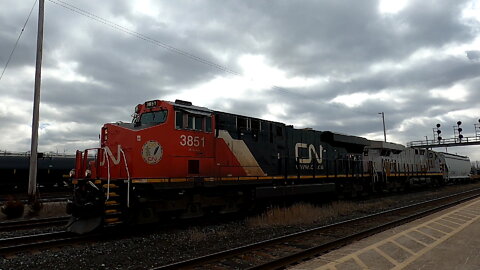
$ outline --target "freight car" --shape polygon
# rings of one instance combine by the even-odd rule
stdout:
[[[465,156],[457,155],[448,153],[440,152],[439,155],[441,160],[444,165],[443,174],[445,181],[450,182],[462,182],[469,181],[471,176],[471,166],[470,159]]]
[[[0,193],[6,194],[22,192],[26,192],[28,186],[29,174],[29,169],[30,155],[27,153],[16,153],[2,152],[0,155]],[[75,167],[75,156],[71,155],[44,154],[40,152],[38,160],[37,183],[39,187],[53,188],[62,187],[70,183],[69,174],[70,170]]]
[[[167,217],[191,217],[213,212],[223,213],[247,209],[257,201],[299,196],[319,198],[334,193],[352,194],[404,187],[411,181],[442,182],[441,162],[435,152],[407,148],[395,144],[372,141],[359,137],[309,129],[297,129],[282,123],[217,111],[193,105],[189,102],[178,100],[174,102],[155,100],[136,105],[132,123],[121,122],[105,124],[100,131],[100,148],[77,151],[75,169],[71,173],[74,179],[74,195],[66,210],[73,215],[68,229],[81,234],[102,226],[111,226],[119,224],[155,222]],[[88,157],[93,153],[97,156],[93,161]]]

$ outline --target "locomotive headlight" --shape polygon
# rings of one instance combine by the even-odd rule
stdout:
[[[75,171],[76,173],[75,169],[72,169],[69,173],[69,177],[71,177],[71,178],[75,176]]]
[[[91,175],[91,170],[89,169],[88,168],[85,172],[85,177],[90,177]]]

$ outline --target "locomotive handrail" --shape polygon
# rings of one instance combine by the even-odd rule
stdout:
[[[110,192],[110,165],[108,156],[107,151],[103,151],[104,153],[104,157],[107,164],[107,194],[105,202],[109,200]]]
[[[126,156],[122,148],[120,147],[119,149],[123,156],[124,161],[127,174],[127,206],[129,209],[130,205],[130,175],[127,162],[126,160]]]

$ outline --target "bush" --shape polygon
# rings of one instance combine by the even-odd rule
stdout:
[[[9,219],[21,217],[23,215],[25,206],[23,202],[19,200],[12,196],[9,196],[7,200],[1,208],[2,213],[4,213]]]

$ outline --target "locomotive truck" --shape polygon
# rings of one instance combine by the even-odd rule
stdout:
[[[402,188],[421,182],[440,184],[445,180],[445,163],[436,152],[425,149],[413,149],[392,143],[373,141],[361,137],[308,129],[297,129],[292,126],[277,122],[212,110],[194,105],[190,102],[178,100],[174,102],[154,100],[136,105],[132,123],[117,122],[105,124],[101,129],[99,147],[76,152],[75,169],[71,171],[74,187],[73,199],[67,204],[67,211],[73,216],[68,228],[73,232],[85,233],[100,227],[116,226],[121,224],[157,222],[165,218],[183,218],[203,215],[207,213],[228,213],[250,208],[260,201],[300,197],[321,198],[333,193],[352,194]]]

